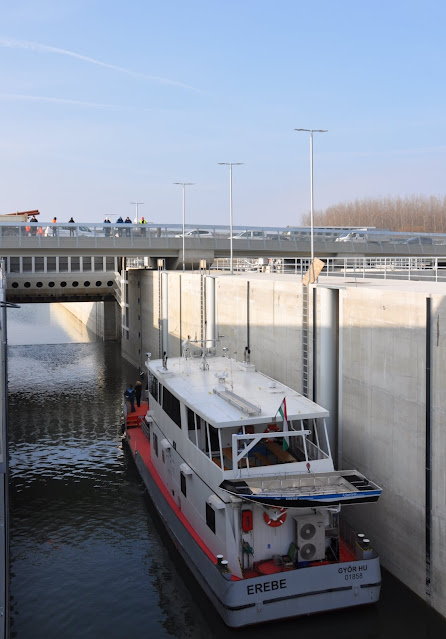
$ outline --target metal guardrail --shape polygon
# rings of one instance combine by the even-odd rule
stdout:
[[[446,282],[446,258],[425,256],[421,257],[397,257],[320,257],[326,264],[318,278],[330,276],[363,279],[381,279]],[[277,273],[287,275],[291,274],[303,277],[309,267],[310,262],[308,258],[278,258],[240,259],[234,260],[234,272],[242,272]],[[211,270],[226,271],[230,269],[229,260],[221,258],[215,260]]]
[[[183,237],[181,224],[163,224],[150,222],[146,224],[119,223],[51,223],[39,220],[33,223],[27,222],[12,224],[8,222],[0,222],[0,240],[4,237],[76,238],[81,237],[99,238],[142,237],[149,238],[178,239]],[[412,233],[405,233],[367,228],[349,227],[314,227],[314,242],[321,244],[327,243],[331,245],[335,242],[339,249],[348,248],[353,251],[365,246],[369,250],[374,247],[379,248],[393,246],[407,245],[417,250],[429,251],[429,246],[446,246],[446,234]],[[235,243],[245,242],[254,245],[269,241],[290,242],[310,242],[310,227],[302,227],[234,226],[232,238]],[[230,239],[230,227],[226,225],[189,224],[185,226],[185,239]]]

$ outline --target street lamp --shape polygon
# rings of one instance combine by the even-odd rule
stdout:
[[[183,206],[182,229],[182,267],[183,273],[185,270],[185,187],[195,183],[176,182],[172,184],[183,186],[182,187],[183,201]]]
[[[230,167],[230,270],[231,276],[233,273],[233,217],[232,196],[232,167],[234,166],[243,165],[244,163],[239,162],[233,163],[223,162],[219,162],[218,165],[226,165]]]
[[[136,221],[137,225],[139,221],[138,212],[138,205],[142,205],[145,203],[143,202],[130,202],[130,204],[136,205]]]
[[[293,129],[299,132],[310,132],[310,231],[311,253],[311,266],[310,264],[312,278],[311,276],[309,281],[314,280],[314,213],[313,206],[314,202],[313,197],[313,133],[318,132],[323,133],[328,131],[324,130],[302,129]]]

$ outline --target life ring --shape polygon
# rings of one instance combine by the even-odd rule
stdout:
[[[278,527],[282,525],[285,521],[287,516],[286,509],[283,507],[279,508],[277,507],[273,507],[276,511],[276,509],[281,513],[275,518],[270,517],[269,513],[265,511],[263,517],[264,515],[264,520],[267,525],[271,527]]]
[[[277,425],[273,423],[269,424],[268,425],[264,432],[266,433],[275,432],[279,432],[279,429]]]

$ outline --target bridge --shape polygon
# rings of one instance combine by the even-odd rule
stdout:
[[[264,264],[270,259],[283,272],[296,272],[295,260],[307,259],[310,253],[310,229],[306,227],[233,227],[232,239],[228,226],[186,225],[184,238],[180,225],[130,224],[54,224],[28,223],[0,223],[0,259],[5,260],[6,290],[8,301],[23,303],[27,301],[108,301],[116,299],[121,303],[123,292],[121,274],[127,267],[129,260],[138,260],[138,266],[157,269],[159,259],[168,271],[182,267],[184,243],[184,261],[186,269],[197,269],[205,261],[207,267],[228,268],[231,245],[235,264],[245,260],[249,268],[257,261]],[[357,257],[366,257],[371,260],[394,258],[408,259],[424,257],[439,267],[446,265],[446,235],[410,234],[359,228],[346,234],[346,228],[326,228],[314,229],[314,253],[329,263]]]
[[[229,257],[232,248],[234,257],[304,257],[310,254],[310,229],[305,227],[233,227],[232,238],[228,226],[204,225],[187,225],[184,239],[181,226],[170,224],[165,225],[111,224],[71,224],[19,223],[15,225],[0,223],[0,256],[4,258],[18,256],[57,256],[148,257],[151,266],[156,267],[156,259],[164,259],[169,270],[173,270],[182,265],[183,245],[185,262],[189,268],[204,258],[209,265],[216,258]],[[446,235],[412,234],[368,229],[361,231],[346,233],[346,228],[326,228],[314,229],[314,252],[318,257],[368,256],[421,255],[446,256]]]

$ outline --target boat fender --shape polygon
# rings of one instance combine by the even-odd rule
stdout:
[[[264,515],[264,520],[267,525],[271,527],[278,527],[282,525],[285,521],[287,516],[286,509],[283,507],[279,508],[275,508],[275,510],[278,510],[280,514],[276,517],[271,517],[269,513],[265,511],[263,517]]]

